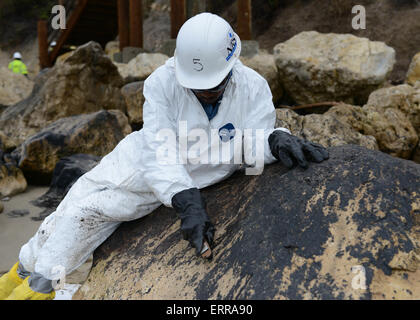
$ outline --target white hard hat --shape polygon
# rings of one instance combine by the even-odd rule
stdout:
[[[56,41],[52,41],[50,45],[52,47],[56,46]]]
[[[13,55],[13,59],[22,59],[22,57],[20,53],[19,52],[15,52]]]
[[[178,82],[184,87],[195,89],[210,89],[220,84],[230,71],[240,55],[241,49],[241,42],[239,37],[233,30],[227,21],[217,15],[209,13],[201,13],[191,18],[184,23],[179,32],[176,40],[175,61],[175,71]]]

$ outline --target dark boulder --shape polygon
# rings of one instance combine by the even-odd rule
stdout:
[[[101,157],[87,154],[76,154],[71,156],[62,158],[60,160],[55,167],[52,178],[49,190],[42,196],[32,202],[35,206],[46,208],[39,216],[34,219],[38,220],[42,220],[57,207],[75,182],[84,174],[89,171],[99,163]]]
[[[206,200],[209,214],[216,227],[214,257],[210,262],[196,257],[193,250],[181,237],[179,220],[173,210],[162,206],[150,215],[138,220],[121,224],[119,229],[95,251],[93,267],[87,280],[73,299],[384,299],[420,299],[420,165],[358,146],[347,145],[330,148],[330,159],[320,164],[312,164],[306,171],[299,168],[288,170],[278,163],[266,167],[260,176],[247,176],[240,171],[224,182],[204,189],[202,193]]]

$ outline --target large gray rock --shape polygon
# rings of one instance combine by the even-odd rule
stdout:
[[[168,40],[164,41],[162,45],[161,44],[160,52],[170,57],[174,56],[175,51],[176,47],[176,39],[166,39]]]
[[[73,299],[264,299],[420,299],[420,165],[357,146],[330,147],[330,159],[320,164],[312,164],[306,171],[298,168],[288,170],[277,163],[266,167],[262,175],[246,176],[241,171],[226,181],[204,189],[202,193],[207,203],[208,213],[216,228],[213,261],[206,261],[196,257],[192,248],[183,240],[179,229],[180,223],[174,210],[162,206],[148,216],[135,221],[122,224],[118,230],[95,251],[92,269],[87,280]],[[358,278],[365,281],[366,288],[362,288],[356,283]]]
[[[259,42],[254,40],[242,40],[241,43],[241,57],[250,58],[251,58],[259,53]]]
[[[166,0],[146,0],[150,3],[146,7],[150,8],[144,18],[143,25],[143,37],[144,35],[143,45],[144,49],[150,52],[161,52],[172,57],[173,53],[162,48],[167,40],[171,38],[171,21],[170,14],[171,8],[170,1]]]
[[[145,53],[145,50],[141,48],[135,47],[124,47],[122,53],[122,63],[126,64],[128,63],[138,55],[141,53]]]
[[[295,135],[328,147],[346,144],[354,144],[363,146],[370,149],[378,149],[394,156],[403,158],[410,159],[419,139],[411,123],[401,110],[397,108],[383,108],[379,106],[369,105],[362,107],[343,104],[338,104],[327,111],[323,114],[317,114],[299,115],[291,110],[287,109],[277,109],[277,120],[276,127],[286,127]]]
[[[139,53],[136,57],[132,59],[127,63],[114,63],[118,68],[119,72],[124,79],[131,79],[137,81],[145,80],[152,72],[165,63],[168,58],[169,57],[165,55],[160,53]]]
[[[420,137],[420,88],[416,88],[406,84],[402,85],[394,86],[379,89],[371,93],[365,107],[369,107],[372,106],[383,112],[387,109],[392,108],[401,111],[417,132]]]
[[[114,60],[114,54],[119,53],[120,51],[119,44],[120,46],[119,41],[109,41],[105,46],[105,50],[104,50],[106,55],[112,60]]]
[[[293,111],[288,109],[283,108],[276,110],[277,118],[275,126],[288,128],[292,134],[297,136],[322,145],[326,147],[339,146],[349,144],[353,144],[363,146],[369,149],[375,150],[379,149],[376,139],[371,135],[367,135],[361,134],[356,125],[357,121],[352,121],[350,116],[342,117],[338,116],[334,113],[299,115]],[[346,110],[347,112],[353,112],[359,114],[355,108],[361,108],[343,104],[333,108],[340,110]]]
[[[0,150],[6,151],[11,150],[16,148],[18,144],[16,140],[8,136],[1,131],[0,132]]]
[[[94,42],[89,42],[69,54],[61,63],[57,63],[54,67],[44,72],[37,77],[33,91],[28,98],[4,110],[0,116],[0,128],[7,135],[16,139],[20,143],[49,124],[61,118],[81,114],[86,114],[105,109],[116,109],[126,112],[126,106],[120,89],[123,85],[123,80],[119,74],[117,68],[105,54],[99,44]]]
[[[5,67],[0,67],[0,105],[12,105],[22,100],[27,97],[31,93],[33,86],[33,82],[24,76],[20,74],[16,74],[11,71]]]
[[[143,122],[143,106],[145,99],[143,95],[143,91],[144,81],[135,82],[129,83],[122,88],[121,91],[124,97],[127,107],[127,111],[129,122],[132,126],[140,126]]]
[[[348,34],[324,34],[313,31],[300,33],[285,42],[277,44],[274,48],[274,54],[279,71],[280,79],[287,93],[299,104],[306,104],[324,101],[341,101],[352,104],[364,104],[370,92],[383,85],[393,68],[395,61],[395,50],[382,42],[372,41],[366,38],[361,38]]]
[[[24,176],[22,171],[11,163],[5,163],[0,160],[0,196],[4,197],[11,196],[21,193],[25,191],[27,187],[27,182]]]
[[[415,130],[410,122],[407,118],[400,110],[393,108],[383,108],[375,106],[364,106],[363,111],[366,115],[363,123],[363,132],[366,134],[375,136],[381,151],[385,152],[398,157],[409,159],[419,140]]]
[[[40,183],[49,183],[54,169],[61,158],[80,153],[84,153],[99,156],[103,156],[111,152],[118,143],[122,139],[132,131],[127,118],[120,110],[103,110],[95,113],[85,115],[81,115],[60,119],[48,126],[38,133],[29,138],[17,149],[13,152],[19,159],[19,166],[24,172],[28,180]]]
[[[279,77],[276,62],[275,64],[274,56],[265,52],[261,52],[261,53],[254,55],[251,57],[240,57],[241,62],[245,65],[249,67],[257,72],[266,79],[270,87],[273,97],[273,102],[276,103],[280,100],[283,95],[283,91]]]
[[[420,81],[420,52],[413,57],[413,58],[409,66],[406,77],[406,82],[411,85],[413,85],[417,82],[415,81]]]
[[[367,136],[373,136],[376,140],[380,150],[394,156],[409,159],[413,150],[417,144],[418,138],[416,132],[407,117],[398,108],[383,108],[379,106],[371,105],[366,105],[362,107],[346,105],[338,105],[327,111],[323,116],[331,116],[337,119],[342,123],[347,123],[355,130],[361,134]]]

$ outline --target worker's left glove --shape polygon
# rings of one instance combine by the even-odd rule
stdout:
[[[204,241],[206,241],[212,247],[215,229],[209,219],[205,208],[205,204],[201,196],[200,191],[196,188],[192,188],[190,189],[184,190],[176,194],[172,198],[172,205],[181,218],[181,230],[184,240],[188,240],[192,246],[196,249],[196,254],[200,255]]]
[[[271,152],[275,158],[282,162],[286,167],[291,168],[297,163],[300,167],[307,168],[308,166],[308,161],[316,162],[318,163],[328,159],[329,155],[327,150],[323,146],[300,138],[280,130],[276,130],[269,136],[268,140]]]

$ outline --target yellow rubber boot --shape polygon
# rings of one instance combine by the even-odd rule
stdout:
[[[33,291],[30,287],[28,281],[29,277],[28,277],[24,280],[23,280],[22,284],[15,288],[11,293],[5,300],[53,300],[55,297],[55,291],[46,294]]]
[[[16,287],[22,284],[23,280],[19,276],[17,272],[17,267],[18,269],[19,262],[17,262],[10,270],[9,272],[3,275],[0,279],[0,300],[3,300],[7,298]]]

